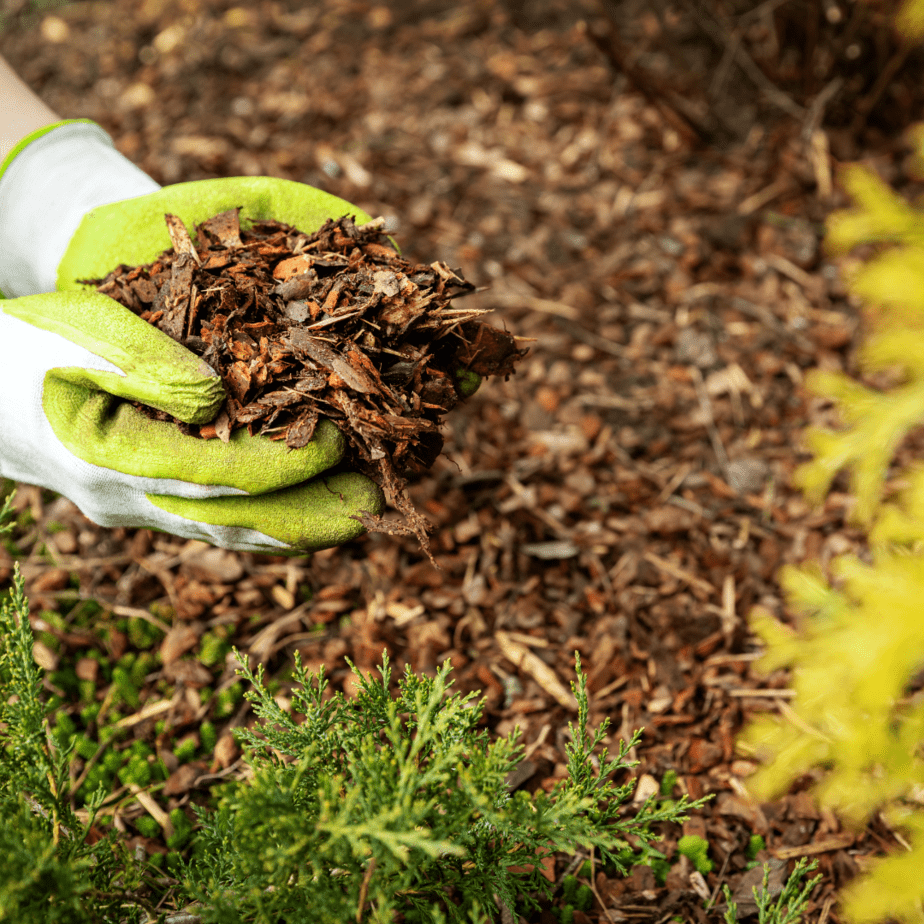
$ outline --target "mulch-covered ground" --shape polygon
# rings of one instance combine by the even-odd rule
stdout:
[[[877,24],[819,13],[814,43],[828,69],[803,67],[788,42],[801,21],[774,18],[772,3],[750,17],[714,2],[704,37],[686,22],[698,8],[581,2],[473,3],[263,2],[119,0],[76,4],[8,20],[0,51],[61,115],[99,120],[123,152],[163,184],[216,176],[273,175],[321,186],[379,217],[412,261],[443,261],[484,289],[464,304],[495,309],[493,323],[531,341],[529,354],[509,381],[491,380],[446,419],[444,455],[410,488],[414,504],[434,522],[435,569],[414,539],[376,534],[302,560],[238,554],[150,532],[97,529],[68,502],[23,486],[16,501],[32,518],[18,539],[38,631],[51,634],[37,652],[50,670],[77,651],[77,676],[107,692],[95,653],[118,659],[136,643],[117,627],[121,618],[155,624],[161,655],[145,677],[139,706],[123,705],[124,727],[152,742],[173,773],[167,786],[114,821],[151,851],[162,848],[139,834],[132,817],[204,800],[211,781],[236,773],[239,756],[228,729],[249,720],[247,707],[222,695],[235,686],[230,643],[280,674],[297,652],[348,691],[355,682],[344,658],[371,670],[386,649],[396,664],[427,672],[451,658],[458,688],[483,690],[494,731],[522,727],[528,756],[520,786],[548,787],[562,774],[575,650],[589,672],[593,723],[611,718],[613,741],[643,726],[637,798],[650,794],[670,769],[677,772],[676,794],[717,795],[680,830],[666,828],[660,847],[674,865],[662,887],[646,867],[624,880],[596,875],[596,905],[583,921],[721,920],[721,910],[702,911],[724,882],[746,903],[755,880],[744,855],[751,834],[763,835],[777,886],[798,856],[814,856],[824,877],[810,904],[811,921],[837,921],[836,892],[878,851],[898,846],[885,825],[852,834],[798,790],[774,804],[752,805],[744,789],[755,764],[734,745],[747,716],[771,710],[787,722],[787,676],[757,677],[745,617],[757,602],[787,619],[776,576],[782,564],[844,553],[860,540],[844,523],[850,499],[836,492],[816,511],[790,486],[802,429],[825,412],[801,388],[808,368],[851,369],[859,315],[821,249],[824,218],[845,200],[836,187],[837,160],[869,153],[890,180],[901,179],[902,148],[883,144],[914,91],[902,82],[904,58],[894,64],[893,90],[842,77]],[[699,880],[674,847],[682,832],[706,836],[716,870]],[[214,752],[185,763],[172,752],[209,718],[219,731]],[[76,627],[87,599],[103,604],[90,627]],[[8,577],[12,560],[0,550],[0,577]]]

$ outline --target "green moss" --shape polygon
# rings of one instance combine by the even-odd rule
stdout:
[[[206,633],[201,639],[199,651],[199,660],[204,664],[209,667],[217,665],[223,662],[230,651],[231,647],[227,639],[216,633]]]
[[[74,666],[69,664],[64,664],[60,669],[52,673],[52,682],[66,693],[70,697],[75,699],[79,697],[80,687],[80,681],[76,674]]]
[[[750,837],[746,851],[746,855],[749,860],[754,860],[759,852],[765,848],[765,841],[763,837],[755,834]]]
[[[73,606],[69,608],[68,620],[72,625],[81,626],[92,626],[96,624],[104,611],[102,607],[97,601],[90,599],[81,599],[75,594],[73,598],[66,597],[62,598],[62,604],[69,603],[73,599]],[[71,581],[72,589],[76,592],[79,588],[79,578],[72,576]]]
[[[671,796],[673,790],[677,783],[677,774],[675,770],[671,769],[671,770],[666,771],[660,785],[660,795],[667,797]]]
[[[706,840],[696,835],[685,835],[678,840],[677,848],[678,852],[687,857],[692,863],[697,871],[704,875],[712,871],[714,865],[708,858],[708,852],[709,846]]]
[[[589,911],[592,907],[594,898],[592,889],[587,884],[583,884],[578,887],[575,895],[575,899],[574,903],[575,909],[584,912]]]
[[[194,758],[197,748],[196,741],[192,738],[188,738],[174,747],[174,754],[180,763],[185,763],[189,762]]]
[[[217,742],[217,733],[214,725],[211,721],[205,720],[200,727],[199,733],[202,751],[208,755],[212,753]]]
[[[117,775],[124,785],[129,785],[134,784],[140,787],[145,787],[151,782],[152,768],[146,759],[137,755],[133,755],[125,765],[119,770]]]
[[[126,632],[129,640],[133,647],[143,650],[151,648],[162,636],[161,631],[154,625],[145,619],[135,618],[127,620],[127,625],[122,631]],[[155,608],[151,606],[152,613]],[[173,621],[171,616],[169,622]]]
[[[81,702],[88,704],[95,702],[96,688],[96,684],[91,680],[80,680],[78,687],[79,695]]]
[[[139,653],[130,671],[130,678],[132,683],[135,687],[140,689],[144,684],[148,674],[152,672],[156,666],[156,660],[154,655],[150,652],[145,651]]]
[[[56,723],[55,730],[56,736],[67,737],[74,735],[77,730],[76,724],[69,714],[65,712],[59,712],[56,717]]]
[[[113,669],[112,682],[116,689],[112,699],[114,705],[123,703],[136,710],[140,705],[139,684],[134,681],[130,669],[134,664],[134,656],[125,655],[120,661],[120,665]],[[122,663],[127,662],[128,668]]]
[[[97,742],[83,735],[77,737],[76,748],[76,753],[85,760],[92,758],[98,749]]]
[[[102,727],[98,730],[98,733],[101,743],[119,739],[124,736],[124,730],[113,724]]]
[[[142,740],[137,740],[132,743],[128,750],[129,755],[146,759],[154,754],[153,750],[147,743]]]
[[[658,859],[654,859],[649,864],[654,874],[656,882],[659,886],[665,886],[666,878],[670,870],[670,863],[666,860]]]
[[[178,808],[171,811],[169,815],[170,820],[174,828],[174,834],[168,838],[167,843],[171,850],[178,850],[185,846],[189,840],[193,832],[193,826],[182,810]]]
[[[220,719],[231,716],[239,706],[243,699],[243,690],[240,683],[235,683],[220,692],[216,698],[215,713],[215,717]]]
[[[154,818],[147,815],[135,819],[134,824],[138,831],[144,836],[152,839],[160,836],[161,830],[160,826]]]

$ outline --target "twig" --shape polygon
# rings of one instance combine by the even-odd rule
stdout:
[[[710,909],[714,907],[719,895],[719,894],[726,870],[730,861],[731,853],[727,853],[724,861],[718,875],[716,883],[708,901],[707,906]]]
[[[731,302],[731,306],[734,310],[760,321],[776,332],[790,340],[798,347],[807,352],[815,350],[814,344],[804,335],[791,329],[778,318],[768,309],[740,297],[734,297]]]
[[[141,788],[138,784],[130,783],[129,789],[139,804],[156,820],[163,830],[165,838],[169,838],[175,833],[173,824],[169,816],[153,798],[149,793]]]
[[[796,697],[796,691],[791,689],[761,688],[730,688],[725,690],[728,696],[739,698],[770,698],[783,700]]]
[[[685,6],[689,9],[704,32],[720,46],[726,49],[731,46],[734,60],[745,74],[773,105],[795,118],[801,120],[805,117],[806,110],[789,96],[778,88],[763,72],[737,40],[735,34],[713,16],[711,12],[689,0],[683,0]]]
[[[589,859],[591,866],[590,874],[588,883],[593,895],[599,904],[602,912],[608,921],[613,921],[618,920],[613,915],[610,909],[606,908],[603,899],[596,886],[595,881],[595,859],[594,848],[591,846]]]
[[[107,899],[133,902],[142,907],[153,919],[155,916],[155,908],[146,898],[139,893],[130,890],[111,892],[98,889],[90,889],[86,894],[95,898],[103,900]]]
[[[501,307],[520,307],[570,320],[576,320],[580,315],[576,308],[566,303],[517,292],[492,292],[487,297],[489,303]]]
[[[728,480],[729,459],[716,426],[710,398],[706,389],[701,371],[695,366],[691,366],[691,373],[698,400],[706,420],[706,428],[717,460],[724,477]]]
[[[790,0],[765,0],[765,2],[752,9],[742,13],[739,19],[739,23],[742,24],[755,20],[767,14],[771,13],[778,7],[790,2]]]
[[[869,115],[897,73],[905,62],[913,47],[910,42],[906,42],[894,53],[880,73],[873,87],[867,95],[856,104],[856,113],[851,125],[851,134],[856,134],[864,128]]]
[[[165,634],[169,632],[170,626],[147,611],[141,608],[121,605],[113,605],[112,610],[115,615],[141,619],[148,622],[153,625]]]
[[[695,467],[693,463],[684,463],[679,468],[664,487],[654,502],[654,506],[659,506],[664,503],[683,482]]]
[[[810,725],[791,707],[783,700],[778,700],[777,706],[781,713],[794,725],[806,734],[810,736],[821,740],[829,744],[833,743],[830,737]]]
[[[635,91],[639,93],[653,106],[658,109],[671,127],[681,135],[688,144],[701,144],[707,142],[712,132],[707,126],[697,124],[692,117],[680,110],[669,98],[672,94],[669,89],[651,73],[643,71],[628,60],[628,55],[620,39],[618,31],[619,13],[611,0],[602,0],[601,4],[609,21],[606,34],[602,34],[590,24],[585,31],[593,43],[609,61],[613,69],[625,76]]]
[[[807,111],[801,134],[804,143],[809,143],[815,131],[822,122],[826,107],[842,88],[844,84],[844,79],[838,76],[833,79],[814,97]]]
[[[693,573],[670,560],[662,557],[652,552],[646,552],[643,556],[646,561],[655,566],[658,570],[699,589],[702,592],[708,596],[713,596],[717,590],[710,584]]]
[[[357,924],[360,924],[365,907],[369,885],[376,866],[376,857],[372,856],[367,867],[360,889],[356,919]]]
[[[86,780],[90,772],[104,752],[108,749],[110,738],[99,745],[96,751],[85,763],[82,771],[75,781],[71,784],[72,804],[73,809],[74,797]],[[109,689],[114,689],[115,684],[111,684]]]
[[[556,325],[566,331],[574,338],[583,342],[597,350],[621,357],[625,355],[625,347],[619,343],[587,329],[581,325],[559,315],[555,320]]]

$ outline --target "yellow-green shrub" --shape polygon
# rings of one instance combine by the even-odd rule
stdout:
[[[793,630],[760,608],[752,614],[752,627],[767,645],[761,669],[791,668],[795,715],[784,721],[769,717],[753,722],[743,740],[769,760],[754,778],[752,790],[765,798],[781,794],[795,778],[817,767],[825,770],[813,793],[848,823],[860,826],[877,810],[903,832],[912,850],[880,859],[842,895],[844,912],[853,922],[924,921],[924,759],[924,693],[910,693],[911,683],[924,666],[924,464],[899,465],[895,453],[924,422],[924,211],[899,196],[869,170],[856,166],[845,171],[844,180],[855,207],[832,215],[828,227],[828,248],[841,255],[866,244],[873,253],[850,275],[850,288],[870,305],[860,357],[865,372],[881,383],[876,388],[841,373],[815,372],[807,381],[809,390],[834,402],[844,426],[838,431],[810,428],[806,437],[813,459],[798,470],[797,481],[811,500],[821,501],[839,472],[846,475],[855,503],[852,515],[868,532],[869,552],[837,558],[826,577],[817,565],[784,569],[782,583],[798,622]],[[924,159],[924,131],[917,132],[918,156]]]

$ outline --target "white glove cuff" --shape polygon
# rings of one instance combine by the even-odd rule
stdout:
[[[111,138],[100,126],[90,122],[67,122],[54,127],[30,142],[13,158],[0,178],[0,292],[8,298],[56,291],[58,267],[75,232],[85,214],[96,207],[154,192],[161,186],[115,149]]]

